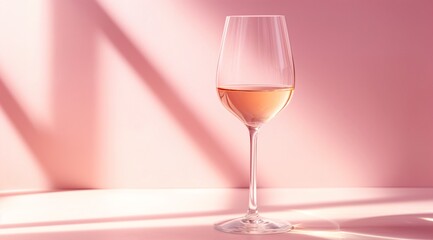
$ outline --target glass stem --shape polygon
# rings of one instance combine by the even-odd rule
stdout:
[[[259,128],[258,127],[254,127],[248,126],[249,133],[250,137],[250,171],[249,194],[249,206],[248,211],[246,217],[249,219],[253,220],[258,218],[257,199],[257,186],[256,182],[257,160],[257,137]]]

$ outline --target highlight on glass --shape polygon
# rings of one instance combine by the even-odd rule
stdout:
[[[224,232],[250,234],[265,234],[286,232],[292,230],[292,225],[288,221],[265,218],[259,215],[257,204],[257,185],[256,181],[257,161],[257,140],[259,129],[285,107],[292,97],[295,87],[294,64],[284,15],[246,15],[244,16],[228,16],[226,19],[217,70],[217,89],[218,95],[223,105],[240,120],[246,125],[250,135],[250,165],[249,200],[247,213],[241,217],[215,224],[216,229]]]

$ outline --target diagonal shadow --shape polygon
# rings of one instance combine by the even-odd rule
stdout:
[[[367,205],[378,204],[404,202],[420,201],[425,200],[429,200],[433,199],[433,192],[429,192],[425,192],[409,194],[403,193],[395,196],[389,197],[385,197],[370,199],[355,200],[343,201],[323,202],[302,204],[283,205],[265,206],[262,209],[266,211],[279,211],[297,209],[315,209],[333,207],[343,207],[350,206]]]
[[[232,206],[228,209],[204,211],[198,212],[165,213],[161,214],[138,215],[94,218],[62,220],[55,221],[33,222],[22,223],[2,224],[0,225],[0,229],[47,226],[68,225],[83,224],[104,223],[113,222],[136,221],[183,218],[203,217],[223,215],[236,214],[242,215],[244,211],[243,206],[238,205],[236,206]],[[263,212],[277,212],[303,210],[310,210],[337,207],[349,207],[371,205],[389,203],[398,203],[422,201],[432,199],[433,195],[433,192],[423,192],[409,195],[405,194],[400,194],[395,196],[370,199],[323,202],[318,202],[303,204],[304,203],[281,205],[268,205],[262,207]],[[352,223],[348,223],[344,226],[350,227]],[[424,214],[430,218],[431,214]]]
[[[293,235],[295,233],[272,234],[266,235],[266,237],[258,235],[254,236],[243,234],[229,234],[217,231],[211,225],[201,224],[193,224],[186,226],[178,226],[136,227],[122,227],[99,229],[85,229],[77,231],[72,230],[64,230],[41,232],[21,232],[13,234],[2,234],[2,240],[27,240],[42,239],[46,240],[69,239],[115,240],[160,239],[166,239],[211,240],[256,240],[260,239],[275,240],[285,240],[289,239],[304,240],[322,240],[329,239],[328,237],[314,236],[310,236],[307,234],[297,233]]]
[[[91,0],[79,2],[85,9],[88,15],[97,25],[131,67],[142,79],[142,83],[149,87],[157,98],[161,101],[170,113],[184,129],[200,148],[208,157],[207,160],[236,187],[243,187],[247,186],[247,177],[244,170],[237,165],[233,155],[223,146],[207,128],[197,115],[174,89],[169,84],[166,79],[162,76],[133,42],[128,37],[124,32],[104,10],[97,1]]]
[[[0,105],[5,111],[8,118],[32,153],[48,181],[50,189],[68,189],[87,188],[94,185],[96,165],[96,146],[95,141],[96,131],[95,97],[94,61],[94,33],[96,32],[87,19],[75,18],[81,9],[77,8],[73,9],[72,1],[53,1],[53,39],[52,50],[53,72],[52,76],[53,84],[52,106],[54,124],[46,129],[35,125],[5,84],[0,80]],[[72,37],[80,34],[80,42]],[[80,59],[79,63],[76,59]]]
[[[95,141],[97,121],[95,95],[96,87],[94,71],[95,64],[94,49],[94,35],[97,30],[101,30],[132,68],[165,106],[171,114],[207,156],[207,160],[236,187],[243,187],[247,185],[247,177],[242,169],[237,165],[233,155],[223,146],[207,128],[197,115],[168,83],[136,46],[110,17],[97,2],[93,1],[53,1],[54,18],[53,53],[53,99],[52,104],[54,116],[54,128],[43,129],[33,123],[6,85],[0,80],[0,104],[13,125],[38,162],[49,181],[51,188],[64,189],[87,188],[95,178],[96,145]],[[77,42],[73,35],[87,36]],[[88,16],[82,17],[83,7]],[[77,57],[84,60],[80,62],[76,62]],[[77,20],[79,12],[81,20]],[[72,29],[80,29],[78,32]]]
[[[23,138],[23,139],[30,148],[33,153],[37,152],[37,148],[33,147],[39,138],[41,134],[34,126],[33,122],[28,118],[21,105],[16,100],[9,89],[5,84],[0,76],[0,106],[4,111],[6,115],[11,121],[15,128],[21,136],[28,136]]]
[[[0,76],[0,106],[8,118],[25,143],[28,147],[33,156],[37,159],[39,164],[44,172],[50,183],[52,182],[51,176],[47,173],[47,169],[43,165],[44,152],[42,146],[47,143],[48,139],[46,137],[45,132],[40,129],[37,129],[20,104],[15,98],[9,89],[5,84]]]
[[[0,225],[0,229],[15,228],[48,226],[67,225],[83,224],[106,223],[111,222],[138,221],[164,219],[188,218],[197,217],[202,217],[220,215],[239,213],[232,210],[220,210],[218,211],[189,212],[183,213],[162,214],[146,215],[124,216],[113,217],[97,218],[78,219],[64,220],[52,221],[36,222],[24,223],[2,224]]]
[[[44,129],[39,126],[37,128],[24,110],[0,77],[0,108],[2,108],[10,122],[14,127],[30,151],[42,171],[47,179],[48,189],[81,189],[73,185],[65,185],[64,177],[65,179],[64,171],[58,171],[66,168],[60,165],[68,164],[63,161],[61,156],[67,152],[64,152],[61,140],[53,137],[52,129]],[[54,149],[58,150],[58,154],[54,154]],[[14,197],[17,193],[11,193]],[[5,195],[0,193],[0,197]],[[30,192],[31,194],[35,192]]]

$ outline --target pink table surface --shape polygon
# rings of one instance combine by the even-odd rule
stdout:
[[[317,189],[259,189],[259,204],[262,215],[290,220],[297,227],[294,231],[282,234],[254,236],[221,233],[213,229],[213,223],[239,216],[244,213],[247,205],[247,189],[151,189],[129,190],[91,190],[44,192],[0,192],[0,240],[44,239],[91,239],[95,240],[140,239],[288,239],[296,240],[313,239],[379,239],[400,240],[433,239],[433,188],[363,188]]]

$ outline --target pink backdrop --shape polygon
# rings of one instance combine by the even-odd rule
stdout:
[[[34,188],[177,187],[246,187],[248,180],[248,137],[246,128],[219,103],[215,88],[215,72],[225,15],[244,14],[285,14],[287,21],[296,65],[297,89],[289,106],[261,130],[259,138],[259,186],[272,187],[433,186],[433,1],[387,0],[380,1],[258,0],[185,0],[181,1],[103,0],[19,0],[0,2],[0,189]]]

